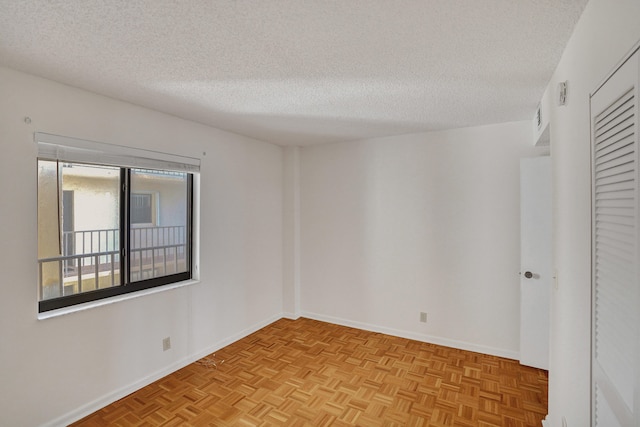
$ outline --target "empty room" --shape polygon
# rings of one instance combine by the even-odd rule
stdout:
[[[0,0],[0,211],[2,291],[0,302],[0,426],[453,426],[640,427],[640,223],[638,151],[640,79],[640,0],[401,0],[339,1],[319,0]]]

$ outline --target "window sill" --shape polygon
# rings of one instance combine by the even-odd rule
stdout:
[[[99,300],[48,311],[37,314],[38,321],[61,316],[115,303],[157,293],[193,285],[198,283],[201,281],[194,279],[179,282],[156,287],[139,291],[116,296]]]

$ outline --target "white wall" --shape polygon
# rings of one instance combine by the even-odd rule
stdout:
[[[280,317],[282,313],[282,216],[283,151],[280,147],[227,133],[208,127],[6,69],[0,67],[0,187],[2,198],[0,205],[0,261],[2,296],[0,304],[0,424],[18,426],[61,425],[187,363]],[[201,158],[201,283],[46,320],[37,320],[37,297],[36,146],[33,141],[34,131],[44,132]],[[172,350],[162,352],[162,338],[171,336]],[[25,115],[32,119],[31,124],[24,124]]]
[[[554,183],[554,249],[559,288],[552,292],[552,314],[549,399],[549,420],[554,427],[561,427],[563,415],[569,427],[587,426],[590,422],[590,333],[591,275],[590,162],[589,95],[640,38],[640,0],[591,0],[587,6],[569,42],[545,95],[552,99],[550,120]],[[557,83],[568,80],[568,104],[559,108],[555,102]]]
[[[283,242],[283,315],[294,319],[300,317],[300,176],[299,147],[284,147],[284,155],[283,210],[283,225],[284,229]]]
[[[453,346],[517,358],[519,350],[519,158],[537,156],[539,150],[533,147],[531,122],[527,121],[463,129],[301,148],[301,290],[303,315]],[[421,310],[428,313],[428,324],[418,322]]]

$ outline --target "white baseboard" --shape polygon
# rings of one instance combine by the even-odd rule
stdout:
[[[378,332],[390,335],[414,340],[453,348],[481,353],[510,359],[519,360],[519,354],[518,352],[486,346],[476,344],[462,341],[448,339],[440,337],[408,331],[399,330],[361,322],[353,321],[346,319],[327,316],[309,312],[303,312],[300,316],[317,320],[374,332]]]
[[[298,313],[299,314],[288,312],[283,312],[281,317],[292,320],[296,320],[300,318],[300,314]]]
[[[255,324],[245,329],[193,354],[183,358],[145,377],[90,402],[62,416],[41,425],[41,427],[54,427],[65,426],[81,419],[118,400],[174,372],[206,356],[215,352],[224,347],[245,337],[282,318],[283,316],[279,314]]]
[[[219,341],[213,345],[206,348],[198,352],[191,358],[192,360],[184,365],[185,366],[217,351],[224,347],[237,341],[253,333],[278,320],[282,318],[283,314],[278,314],[251,326],[231,336]]]

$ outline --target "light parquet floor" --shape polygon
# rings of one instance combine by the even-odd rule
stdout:
[[[539,426],[547,411],[548,372],[519,365],[517,361],[439,346],[302,318],[297,320],[282,319],[218,351],[214,359],[210,356],[188,366],[128,396],[77,422],[74,426],[431,426],[481,427],[500,426],[528,427]],[[218,360],[218,368],[210,364]]]

